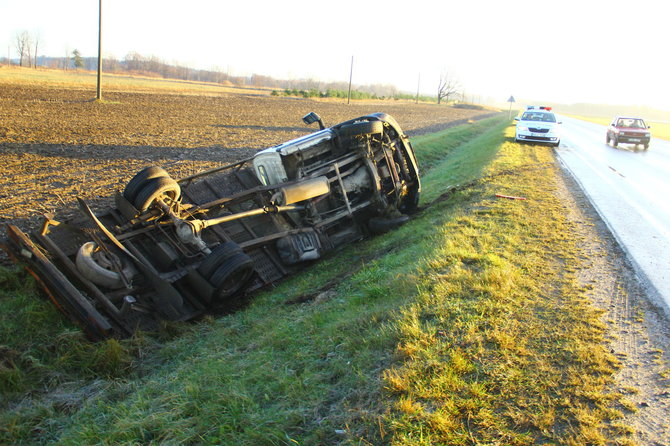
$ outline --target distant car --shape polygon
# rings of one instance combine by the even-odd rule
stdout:
[[[551,107],[544,107],[528,106],[520,118],[516,116],[515,121],[517,121],[515,137],[515,142],[532,142],[547,143],[555,147],[559,146],[560,142],[560,130],[559,126],[561,122],[557,120],[555,115],[552,111]]]
[[[651,133],[648,129],[651,127],[646,125],[643,119],[635,117],[615,117],[610,124],[607,130],[606,139],[607,145],[611,142],[613,147],[617,147],[619,143],[624,143],[638,145],[643,145],[645,149],[649,148]]]

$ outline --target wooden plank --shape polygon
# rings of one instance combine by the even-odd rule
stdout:
[[[87,335],[95,340],[100,340],[110,336],[112,332],[112,326],[53,264],[30,239],[27,235],[14,225],[7,225],[7,233],[19,251],[18,256],[27,267],[28,271],[38,280],[54,303],[82,326]]]

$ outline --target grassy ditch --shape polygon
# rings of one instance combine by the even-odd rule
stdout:
[[[48,390],[1,406],[0,443],[117,444],[234,444],[238,445],[329,444],[603,444],[619,435],[608,426],[622,415],[618,395],[607,391],[616,362],[604,347],[600,313],[589,304],[574,277],[581,258],[562,204],[554,193],[558,171],[549,148],[511,144],[507,120],[494,118],[414,140],[424,172],[423,209],[401,229],[346,249],[252,300],[248,307],[236,313],[174,328],[180,335],[160,342],[144,335],[120,344],[130,359],[105,368],[107,376],[94,379],[58,365],[59,351],[40,360],[52,365],[38,382]],[[527,201],[496,199],[495,193],[527,197]],[[47,351],[59,344],[45,337],[44,344]]]

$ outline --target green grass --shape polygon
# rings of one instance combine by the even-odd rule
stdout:
[[[404,362],[385,371],[386,386],[396,398],[396,405],[387,423],[396,427],[395,444],[529,444],[542,443],[605,444],[614,433],[608,432],[608,421],[622,416],[610,406],[620,397],[607,391],[617,361],[601,346],[604,329],[599,314],[585,299],[572,272],[578,267],[578,241],[569,238],[570,223],[565,220],[565,210],[553,191],[555,184],[552,180],[558,174],[549,149],[507,143],[502,144],[500,156],[489,170],[489,180],[478,188],[478,199],[455,211],[454,218],[443,223],[433,243],[438,247],[420,269],[415,302],[405,308],[398,324],[402,335],[397,349],[405,358]],[[529,198],[525,201],[494,200],[497,192]],[[512,175],[495,175],[511,168],[517,171]]]
[[[130,367],[111,367],[107,378],[95,379],[58,364],[63,351],[53,351],[49,361],[50,374],[70,378],[51,383],[45,376],[34,378],[47,392],[32,389],[34,395],[15,407],[3,403],[0,415],[0,443],[117,444],[233,444],[237,445],[388,444],[603,444],[633,434],[619,419],[626,402],[607,389],[617,364],[604,347],[600,313],[591,306],[573,277],[581,258],[561,201],[555,195],[557,171],[549,148],[511,144],[507,119],[493,118],[413,140],[423,170],[422,210],[400,229],[346,249],[253,299],[249,306],[237,313],[176,327],[177,335],[161,341],[144,336],[120,343],[133,360]],[[16,325],[17,334],[9,346],[18,351],[39,349],[31,340],[21,344],[22,328]],[[52,349],[59,343],[51,338],[66,326],[36,341]],[[524,195],[527,201],[498,200],[493,194]],[[18,283],[11,290],[31,295],[32,289]],[[25,323],[37,332],[40,324],[25,316]],[[9,297],[2,296],[1,310]]]
[[[667,140],[670,140],[670,123],[664,122],[658,122],[650,121],[644,120],[651,128],[652,137],[655,137]],[[567,115],[574,118],[606,126],[609,126],[612,120],[612,117],[596,117],[576,115]]]
[[[27,278],[25,273],[7,269],[0,269],[0,354],[0,390],[6,397],[47,385],[54,385],[71,377],[120,376],[130,368],[132,350],[113,339],[97,344],[86,342],[80,329],[70,325],[47,299],[35,298],[38,293],[34,281]]]

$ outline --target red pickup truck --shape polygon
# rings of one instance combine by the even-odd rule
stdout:
[[[649,130],[650,126],[646,125],[643,119],[634,117],[615,117],[612,121],[607,130],[606,141],[607,145],[611,142],[613,147],[617,147],[619,143],[624,143],[638,145],[643,145],[645,149],[649,149],[651,134]]]

